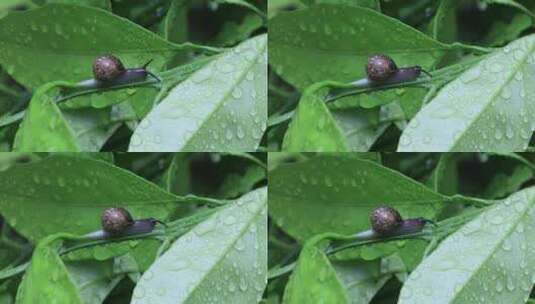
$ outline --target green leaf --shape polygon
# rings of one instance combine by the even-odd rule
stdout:
[[[495,46],[500,46],[513,40],[519,37],[524,31],[532,26],[533,19],[527,15],[519,13],[514,16],[511,21],[507,23],[498,20],[494,22],[484,40],[486,45]]]
[[[440,4],[435,15],[432,20],[430,24],[431,30],[431,36],[435,39],[442,42],[450,43],[456,41],[457,31],[456,10],[459,4],[458,0],[441,0]]]
[[[329,91],[324,87],[323,83],[318,83],[307,88],[300,99],[298,107],[285,135],[282,149],[285,151],[305,152],[309,151],[334,152],[341,152],[349,150],[342,130],[337,124],[324,102],[324,97]]]
[[[531,122],[535,120],[535,89],[531,84],[535,78],[533,71],[535,64],[533,54],[535,47],[535,35],[530,35],[513,42],[483,60],[444,87],[431,102],[420,111],[411,121],[400,137],[398,151],[500,151],[522,151],[528,146],[534,126]]]
[[[270,20],[269,33],[270,63],[278,74],[291,84],[302,90],[313,83],[325,80],[332,80],[345,82],[364,77],[364,67],[369,55],[376,53],[382,53],[390,55],[395,61],[398,66],[419,65],[428,70],[435,65],[450,47],[434,40],[399,21],[367,8],[342,6],[322,5],[317,5],[306,9],[279,14]]]
[[[240,41],[247,39],[252,33],[260,28],[264,24],[262,18],[257,15],[251,13],[246,15],[240,23],[229,21],[223,24],[223,26],[221,30],[216,37],[214,43],[217,45],[226,46],[233,45]]]
[[[131,304],[155,303],[205,303],[209,302],[232,303],[258,303],[265,289],[267,269],[267,190],[263,188],[247,194],[203,222],[173,243],[172,247],[153,264],[144,274],[134,290]]]
[[[535,256],[532,245],[535,231],[535,188],[532,187],[516,193],[502,202],[491,207],[444,240],[436,250],[422,262],[410,276],[401,291],[399,303],[472,303],[475,299],[482,303],[523,303],[528,299],[533,283]]]
[[[377,124],[371,121],[370,116],[378,113],[378,109],[367,110],[367,109],[357,109],[335,110],[331,110],[331,113],[337,124],[344,134],[344,136],[350,151],[356,151],[361,152],[369,150],[375,142],[384,132],[390,124],[389,122],[380,122]]]
[[[93,261],[69,262],[65,264],[72,280],[76,285],[83,303],[88,304],[103,303],[107,296],[124,277],[125,276],[114,272],[114,260],[108,260],[103,262]],[[122,266],[121,259],[118,259],[117,268]],[[119,269],[119,273],[124,270]]]
[[[100,151],[103,146],[106,142],[120,126],[121,122],[111,122],[109,109],[80,109],[75,111],[65,111],[62,113],[68,125],[73,132],[76,141],[80,151]]]
[[[286,286],[283,300],[283,304],[318,303],[324,303],[343,304],[350,303],[344,287],[342,283],[324,252],[324,246],[318,245],[318,237],[324,237],[321,235],[311,239],[306,243],[301,251],[297,264]]]
[[[16,303],[21,304],[49,303],[68,304],[82,304],[83,302],[75,284],[69,274],[63,262],[59,256],[58,251],[62,244],[62,242],[58,235],[51,235],[41,240],[36,247],[33,253],[31,263],[24,276],[17,293]]]
[[[320,4],[324,4],[343,5],[360,7],[364,7],[380,11],[380,2],[377,0],[302,0],[300,1],[307,5]]]
[[[59,91],[59,82],[53,82],[44,85],[35,92],[21,124],[17,132],[14,143],[14,151],[21,151],[42,152],[47,151],[80,151],[80,147],[77,142],[74,131],[63,116],[60,110],[57,106],[55,99]]]
[[[484,2],[490,4],[500,4],[509,6],[519,10],[520,11],[528,15],[533,18],[535,18],[535,14],[533,13],[528,9],[516,1],[512,0],[481,0]]]
[[[187,19],[188,5],[191,0],[172,0],[167,14],[164,23],[164,36],[166,40],[177,43],[182,43],[187,41],[188,35],[188,26]]]
[[[83,234],[100,229],[100,214],[106,207],[119,206],[127,208],[134,218],[143,218],[152,217],[165,220],[176,202],[180,202],[181,198],[164,191],[157,186],[137,176],[130,172],[114,166],[106,162],[63,155],[53,155],[31,163],[22,165],[15,165],[0,173],[0,179],[7,182],[0,183],[0,212],[10,224],[22,235],[34,242],[50,234],[67,231],[76,234]]]
[[[506,196],[519,190],[522,186],[526,182],[533,178],[533,171],[531,168],[521,165],[513,167],[512,172],[510,175],[503,173],[496,173],[492,179],[488,186],[485,190],[484,197],[492,199],[502,198]]]
[[[135,131],[131,139],[128,151],[255,151],[266,127],[267,118],[267,35],[261,35],[244,42],[211,62],[196,72],[189,78],[171,90],[168,96],[150,112]]]
[[[92,78],[91,65],[95,57],[108,53],[112,53],[120,58],[126,67],[139,67],[152,58],[151,68],[157,71],[161,69],[173,55],[181,51],[183,47],[168,42],[151,32],[129,21],[104,10],[83,6],[60,4],[49,4],[40,8],[21,12],[13,12],[0,20],[0,62],[18,82],[29,88],[35,88],[44,83],[56,80],[77,81]]]
[[[110,0],[45,0],[46,3],[58,3],[67,4],[82,5],[95,7],[100,8],[111,11],[112,9]]]
[[[280,165],[269,173],[269,211],[274,221],[289,234],[301,242],[316,234],[330,231],[345,234],[350,234],[363,230],[369,229],[368,215],[371,210],[379,205],[386,204],[395,208],[401,213],[404,218],[419,217],[434,218],[444,197],[421,184],[397,172],[382,166],[374,162],[362,159],[327,156],[317,156],[298,163]]]

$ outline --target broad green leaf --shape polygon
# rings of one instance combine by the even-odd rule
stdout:
[[[269,31],[269,41],[270,63],[278,74],[288,82],[302,90],[313,83],[325,80],[332,80],[345,82],[364,77],[364,67],[369,55],[376,53],[382,53],[390,55],[395,61],[398,66],[419,65],[426,69],[433,67],[447,51],[450,47],[434,40],[399,21],[367,8],[329,5],[321,4],[306,9],[279,14],[270,20]]]
[[[143,275],[133,292],[131,304],[156,303],[207,303],[211,302],[244,304],[257,303],[261,298],[265,288],[267,268],[267,190],[263,188],[249,193],[203,222],[173,243],[170,249],[155,262]]]
[[[318,244],[318,237],[310,239],[303,247],[296,266],[291,275],[284,292],[283,304],[318,303],[322,303],[343,304],[350,303],[348,296],[342,282],[338,277],[332,265],[324,252],[324,246]]]
[[[123,63],[126,67],[139,67],[152,58],[151,68],[156,71],[160,70],[173,55],[181,51],[183,47],[168,42],[151,32],[127,20],[100,9],[82,6],[62,4],[49,4],[40,8],[21,12],[13,12],[0,20],[0,62],[18,82],[30,88],[35,88],[44,83],[56,80],[77,81],[92,78],[91,65],[95,57],[108,53],[112,53],[122,59]]]
[[[535,47],[535,35],[530,35],[515,41],[481,61],[442,89],[433,100],[413,118],[401,136],[398,151],[444,151],[522,151],[528,146],[535,125],[531,122],[535,121],[535,89],[531,84],[535,79],[535,58],[533,54]]]
[[[282,164],[269,173],[269,211],[274,221],[289,234],[301,242],[316,234],[326,232],[335,232],[343,234],[350,234],[359,231],[369,229],[368,214],[376,206],[386,204],[399,210],[404,218],[419,217],[433,218],[440,207],[444,197],[421,184],[399,173],[368,160],[353,158],[326,156],[317,156],[301,162],[292,164]]]
[[[348,150],[347,143],[343,131],[337,124],[334,118],[326,106],[323,98],[327,93],[327,89],[323,87],[323,83],[318,83],[307,88],[300,99],[299,104],[292,120],[284,137],[282,150],[300,152],[315,151],[342,152]]]
[[[82,300],[75,283],[70,276],[63,262],[59,256],[58,251],[62,244],[62,242],[57,235],[51,235],[41,240],[34,250],[29,268],[27,269],[17,293],[16,302],[19,304],[38,304],[42,303],[75,304],[80,304],[84,303]]]
[[[14,143],[14,151],[21,151],[42,152],[47,151],[80,151],[81,149],[77,142],[74,131],[69,125],[67,121],[57,106],[55,99],[59,91],[58,82],[53,82],[44,85],[35,92],[21,124],[17,132]]]
[[[523,303],[528,299],[533,283],[535,256],[533,249],[533,235],[535,235],[535,188],[532,187],[516,193],[487,210],[444,240],[434,252],[423,261],[409,277],[401,290],[399,304],[418,303],[471,303],[475,302],[486,303]]]
[[[130,172],[114,166],[106,162],[63,155],[53,155],[28,164],[15,165],[0,173],[0,212],[10,224],[21,234],[33,242],[53,233],[66,231],[77,234],[83,234],[100,229],[100,214],[106,207],[119,206],[127,208],[134,218],[154,217],[165,221],[174,204],[180,202],[181,198],[164,191],[157,186],[137,176]]]
[[[255,151],[266,128],[267,112],[267,39],[265,34],[246,41],[209,63],[186,80],[171,90],[168,96],[150,112],[135,131],[130,142],[129,151]]]

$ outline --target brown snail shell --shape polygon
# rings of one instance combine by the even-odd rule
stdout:
[[[93,63],[93,70],[94,78],[100,81],[104,82],[108,82],[113,80],[125,72],[125,69],[121,61],[116,57],[112,55],[104,55],[96,58]]]
[[[111,235],[117,235],[122,233],[128,228],[134,224],[134,220],[130,214],[126,209],[120,207],[111,208],[107,209],[102,213],[101,220],[102,229],[107,233]]]

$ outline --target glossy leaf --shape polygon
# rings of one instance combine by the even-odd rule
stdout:
[[[436,250],[422,262],[410,276],[401,291],[399,304],[415,303],[524,303],[529,297],[533,283],[535,256],[533,235],[535,235],[535,188],[532,187],[516,193],[497,205],[491,207],[444,240]]]
[[[533,19],[527,15],[519,13],[514,16],[510,22],[503,22],[498,20],[494,21],[494,22],[487,35],[485,38],[485,43],[492,46],[500,46],[513,40],[519,37],[521,33],[532,26]]]
[[[0,20],[0,62],[18,82],[30,88],[35,88],[44,83],[56,80],[75,81],[92,78],[91,64],[95,57],[108,53],[112,53],[120,58],[126,67],[139,67],[152,58],[151,68],[158,72],[174,54],[181,51],[181,47],[170,43],[149,31],[127,20],[100,9],[82,6],[62,4],[49,4],[40,8],[21,12],[13,12]]]
[[[29,164],[13,166],[6,170],[0,172],[0,179],[6,182],[0,183],[0,212],[10,224],[21,234],[33,242],[53,233],[65,231],[78,234],[83,234],[100,229],[100,214],[106,207],[119,206],[127,208],[134,218],[154,217],[162,220],[166,219],[174,204],[182,200],[153,184],[129,172],[102,161],[61,155],[47,157]]]
[[[267,190],[263,188],[249,193],[203,222],[175,242],[170,249],[155,262],[144,274],[134,290],[131,304],[155,303],[207,303],[211,302],[244,304],[257,303],[261,298],[266,283],[267,265]]]
[[[302,2],[308,5],[319,4],[329,4],[338,5],[357,6],[364,7],[377,10],[380,11],[380,2],[377,0],[302,0]]]
[[[80,304],[84,303],[79,295],[76,285],[70,276],[65,266],[58,253],[58,249],[62,245],[62,241],[58,239],[58,235],[52,235],[39,242],[33,253],[31,263],[24,276],[21,284],[18,290],[16,302],[20,304],[50,303],[67,304]]]
[[[128,151],[255,151],[266,127],[267,113],[267,40],[264,34],[244,42],[208,64],[179,85],[172,89],[168,96],[150,112],[135,131],[131,139]]]
[[[395,61],[398,66],[420,65],[425,69],[432,68],[448,50],[448,46],[434,40],[399,21],[372,10],[360,7],[338,6],[321,4],[305,9],[279,14],[270,20],[269,33],[270,63],[278,74],[288,82],[302,90],[313,83],[325,80],[332,80],[345,82],[364,77],[364,67],[369,55],[376,53],[382,53],[390,55]]]
[[[436,13],[432,20],[430,24],[432,37],[438,41],[450,43],[456,40],[457,33],[456,10],[459,4],[459,2],[455,0],[441,0]]]
[[[34,94],[21,124],[17,132],[14,143],[14,151],[21,151],[42,152],[46,151],[80,151],[80,147],[76,140],[74,131],[63,116],[55,101],[55,98],[59,92],[58,83],[54,82],[40,87]]]
[[[323,303],[344,304],[349,303],[349,299],[344,287],[337,275],[329,260],[324,252],[324,246],[319,246],[317,237],[309,240],[302,248],[298,261],[286,286],[283,300],[283,304],[318,303]]]
[[[404,218],[417,217],[433,218],[440,207],[444,197],[421,184],[397,172],[370,161],[356,158],[340,158],[329,156],[319,156],[297,163],[281,165],[269,173],[269,193],[270,201],[269,212],[277,224],[293,237],[302,242],[313,235],[329,231],[345,234],[350,234],[359,231],[369,229],[368,213],[375,207],[382,204],[387,204],[399,210]]]
[[[60,3],[67,4],[82,5],[91,6],[104,9],[109,10],[111,11],[112,7],[111,6],[111,0],[43,0],[47,3]]]
[[[374,115],[378,111],[355,108],[357,109],[335,110],[331,110],[332,115],[340,129],[343,130],[344,136],[350,151],[363,152],[369,150],[375,142],[383,133],[390,124],[387,122],[382,122],[374,123],[370,117],[370,115]]]
[[[535,120],[535,89],[531,84],[535,79],[535,58],[533,54],[535,47],[535,35],[530,35],[515,41],[480,62],[444,87],[433,100],[413,118],[401,136],[398,151],[497,151],[522,151],[527,147],[535,126],[532,122]]]
[[[309,151],[338,152],[348,151],[347,144],[342,130],[337,124],[326,105],[323,98],[327,93],[327,89],[322,87],[324,85],[320,83],[311,86],[305,91],[299,102],[297,109],[285,135],[282,149],[285,151],[305,152]]]

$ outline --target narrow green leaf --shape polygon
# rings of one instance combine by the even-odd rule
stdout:
[[[368,213],[376,206],[386,204],[399,210],[404,218],[419,217],[433,218],[440,207],[444,197],[421,184],[399,173],[368,160],[353,158],[326,156],[316,156],[302,162],[290,164],[282,164],[269,173],[269,212],[277,224],[293,237],[302,242],[313,235],[329,231],[344,234],[350,234],[363,230],[369,229]]]
[[[343,132],[336,123],[328,108],[326,106],[323,98],[328,92],[322,83],[318,83],[307,88],[300,99],[298,107],[285,135],[282,147],[284,151],[297,151],[301,152],[314,151],[342,152],[348,150],[347,144]]]
[[[374,53],[382,53],[390,55],[395,61],[398,66],[413,65],[417,64],[426,69],[433,67],[447,51],[450,47],[437,41],[397,20],[370,9],[360,7],[338,6],[319,4],[306,9],[279,14],[270,20],[269,33],[270,63],[278,74],[288,82],[302,90],[313,83],[325,80],[332,80],[346,82],[361,78],[365,75],[364,68],[368,56]]]
[[[267,35],[261,35],[244,42],[211,62],[174,88],[164,100],[150,112],[135,131],[131,139],[128,151],[255,151],[266,127],[267,118]]]
[[[208,302],[245,304],[256,303],[261,299],[266,284],[267,264],[267,190],[263,188],[249,193],[203,222],[175,242],[170,249],[155,262],[144,274],[134,290],[131,304],[155,303],[208,303]]]
[[[457,31],[456,10],[459,4],[459,2],[455,0],[441,0],[436,13],[432,20],[430,24],[431,30],[431,34],[433,38],[439,41],[449,43],[456,41]]]
[[[532,187],[516,193],[497,205],[493,206],[444,240],[436,250],[422,262],[410,276],[401,291],[399,304],[415,303],[471,303],[475,302],[488,303],[524,303],[529,297],[533,284],[535,257],[533,249],[535,230],[535,188]]]
[[[17,293],[16,303],[21,304],[52,303],[63,304],[84,304],[82,300],[75,284],[69,274],[63,262],[59,256],[58,250],[62,243],[58,235],[51,235],[41,240],[33,252],[31,263],[24,276]]]
[[[10,224],[21,234],[33,242],[53,233],[66,231],[77,234],[82,234],[100,229],[100,214],[106,207],[119,206],[127,208],[135,218],[154,217],[165,221],[175,202],[180,202],[181,198],[166,192],[157,186],[137,176],[130,172],[114,166],[106,162],[84,158],[72,157],[65,155],[54,155],[23,165],[15,165],[0,173],[0,179],[6,182],[0,183],[0,212]]]
[[[420,111],[411,121],[401,136],[398,151],[445,151],[523,151],[528,145],[535,125],[531,122],[535,121],[535,88],[531,85],[535,79],[535,58],[533,54],[535,47],[535,35],[530,35],[513,42],[483,60],[444,87],[431,102]]]
[[[91,64],[96,56],[108,53],[112,53],[120,58],[126,67],[139,67],[152,58],[151,68],[156,71],[160,70],[172,56],[184,48],[168,42],[155,34],[129,21],[104,10],[84,6],[61,4],[49,4],[40,8],[21,12],[12,12],[0,20],[0,63],[6,67],[7,72],[20,83],[30,88],[35,88],[44,83],[56,80],[77,81],[92,78]]]

